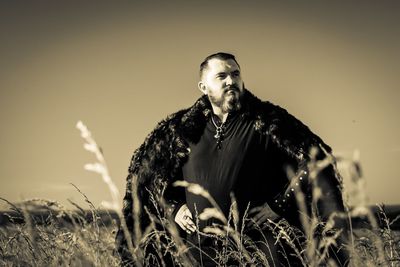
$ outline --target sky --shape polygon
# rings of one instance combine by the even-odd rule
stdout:
[[[75,125],[80,120],[87,125],[103,151],[111,176],[122,196],[125,190],[125,179],[132,153],[161,119],[178,110],[190,106],[201,94],[197,88],[199,64],[207,55],[221,51],[235,54],[241,66],[245,86],[261,99],[270,101],[283,107],[306,124],[333,148],[335,155],[351,159],[354,153],[359,153],[369,203],[400,204],[400,197],[397,191],[400,186],[398,168],[400,161],[400,125],[398,117],[400,113],[400,55],[400,3],[396,1],[147,1],[88,1],[84,3],[77,1],[1,1],[0,6],[0,151],[0,197],[13,201],[35,198],[55,200],[68,207],[71,200],[84,206],[84,198],[71,184],[75,185],[97,206],[112,198],[100,175],[83,170],[84,164],[94,162],[95,157],[83,148],[83,141]],[[346,185],[351,188],[351,179],[344,177]]]

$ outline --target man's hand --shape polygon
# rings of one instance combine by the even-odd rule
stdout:
[[[252,222],[260,226],[262,226],[263,223],[267,222],[267,219],[274,220],[278,219],[279,217],[270,207],[266,202],[264,205],[260,206],[254,208],[249,211],[250,218],[253,220]]]
[[[174,219],[177,224],[184,230],[189,234],[194,233],[192,232],[196,231],[196,227],[193,221],[192,215],[186,204],[185,204],[183,205],[182,205],[176,214],[175,218]]]

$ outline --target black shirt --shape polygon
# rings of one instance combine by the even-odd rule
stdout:
[[[190,152],[188,160],[183,167],[183,176],[185,181],[201,185],[204,189],[208,191],[218,204],[227,217],[231,203],[230,192],[234,193],[238,203],[239,211],[243,212],[249,202],[253,205],[259,205],[265,202],[265,182],[267,181],[266,172],[268,165],[266,162],[268,155],[268,135],[262,135],[254,129],[253,122],[250,118],[241,114],[229,114],[225,124],[224,136],[220,146],[218,146],[215,136],[216,132],[216,127],[211,119],[208,122],[201,138],[197,144],[190,143]],[[186,191],[186,202],[193,215],[200,214],[204,209],[211,206],[209,202],[201,196]],[[214,114],[214,121],[219,126],[220,122]],[[211,222],[200,222],[201,228]]]

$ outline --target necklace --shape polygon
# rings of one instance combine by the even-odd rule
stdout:
[[[215,139],[217,139],[217,148],[220,149],[221,149],[222,140],[224,135],[224,130],[225,126],[223,122],[219,127],[214,120],[213,116],[211,116],[211,118],[212,122],[216,129],[216,134],[214,136]]]

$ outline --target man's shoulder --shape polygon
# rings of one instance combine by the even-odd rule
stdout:
[[[168,125],[174,127],[186,126],[196,124],[209,114],[211,111],[211,106],[206,95],[203,95],[195,101],[193,105],[189,107],[181,109],[180,110],[169,115],[164,119],[157,124],[163,126]]]
[[[272,116],[286,115],[289,114],[286,109],[280,106],[269,101],[261,101],[261,103],[262,111],[263,111],[265,115]]]
[[[246,104],[244,108],[244,112],[246,112],[257,117],[265,118],[270,117],[277,116],[281,116],[289,113],[285,110],[285,109],[271,102],[266,100],[262,100],[250,92],[251,91],[246,90],[245,93],[244,99]]]
[[[169,115],[157,123],[153,130],[149,133],[142,144],[134,151],[129,169],[130,173],[138,174],[140,183],[144,183],[147,178],[146,173],[151,173],[156,167],[155,162],[159,163],[166,159],[165,156],[166,151],[169,151],[171,147],[171,140],[175,139],[174,135],[181,119],[188,109],[183,109]]]
[[[269,127],[274,124],[289,123],[293,120],[297,119],[293,116],[284,108],[267,100],[262,100],[255,97],[250,100],[249,105],[249,112],[255,120],[259,120],[265,125],[263,126]]]
[[[303,155],[307,155],[311,147],[319,146],[321,145],[326,151],[331,152],[331,148],[302,121],[290,113],[284,108],[269,101],[264,101],[258,100],[255,108],[258,120],[256,126],[268,133],[274,142],[281,148],[290,154],[295,155],[300,158]]]
[[[189,111],[189,108],[185,108],[175,112],[168,115],[163,119],[159,121],[153,131],[166,130],[167,128],[179,126],[183,116]]]

